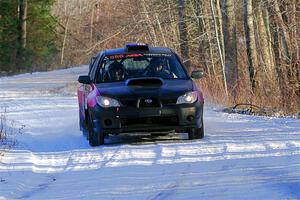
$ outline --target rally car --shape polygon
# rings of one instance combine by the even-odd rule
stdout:
[[[200,139],[204,137],[203,114],[203,107],[204,101],[202,93],[197,87],[193,80],[203,77],[203,71],[199,70],[193,71],[190,76],[177,54],[169,48],[155,47],[140,43],[138,44],[129,44],[122,48],[104,50],[91,59],[88,75],[79,77],[78,80],[81,84],[78,90],[79,114],[80,128],[86,136],[91,146],[96,146],[104,144],[104,138],[112,134],[132,133],[137,134],[145,132],[153,134],[160,134],[166,132],[183,132],[188,133],[188,139]]]

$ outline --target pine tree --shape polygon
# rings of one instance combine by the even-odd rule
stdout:
[[[56,52],[57,41],[56,26],[57,23],[55,18],[51,14],[51,7],[54,2],[53,0],[33,0],[29,1],[19,0],[11,1],[13,0],[0,0],[0,71],[14,72],[21,71],[32,71],[32,67],[37,66],[43,62],[43,66],[47,66],[47,64]]]

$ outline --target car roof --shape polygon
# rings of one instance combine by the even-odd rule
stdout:
[[[154,47],[148,46],[148,49],[150,50],[140,50],[128,51],[128,49],[126,47],[122,48],[108,49],[103,51],[104,55],[106,56],[120,54],[138,53],[155,53],[157,54],[162,53],[167,53],[169,54],[174,52],[169,48],[165,47]]]

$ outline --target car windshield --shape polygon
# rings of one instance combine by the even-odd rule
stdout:
[[[151,77],[158,77],[164,79],[187,79],[188,77],[183,67],[176,57],[172,54],[152,54],[122,54],[106,56],[101,63],[99,67],[97,78],[97,83],[104,82],[109,82],[122,81],[126,80],[130,78]]]

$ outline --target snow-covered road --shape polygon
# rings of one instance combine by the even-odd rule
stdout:
[[[147,136],[115,136],[106,141],[107,145],[94,148],[90,147],[80,132],[78,126],[78,110],[74,84],[79,74],[87,74],[87,66],[44,73],[26,74],[0,79],[0,111],[6,109],[8,119],[16,120],[15,126],[25,125],[22,135],[17,135],[18,145],[4,154],[0,159],[0,199],[150,199],[291,199],[300,199],[300,121],[292,118],[275,118],[259,117],[221,113],[206,104],[205,115],[205,129],[206,135],[203,140],[188,141],[185,134],[180,134],[155,138]]]

